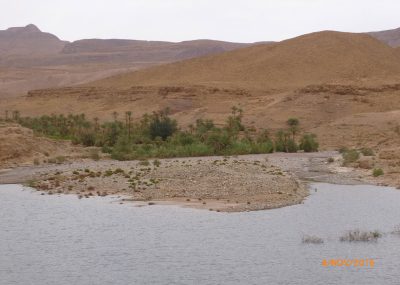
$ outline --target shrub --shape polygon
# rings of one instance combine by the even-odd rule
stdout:
[[[336,160],[332,157],[329,157],[327,161],[329,162],[327,163],[332,163]]]
[[[149,166],[150,164],[151,163],[147,160],[143,160],[139,162],[139,165],[144,166]]]
[[[297,152],[298,148],[297,144],[295,142],[291,137],[289,133],[283,131],[279,131],[277,134],[277,136],[275,142],[275,151],[282,152],[286,152],[290,153]]]
[[[63,156],[57,156],[55,159],[57,164],[61,164],[65,162],[66,160],[67,159]]]
[[[271,140],[260,143],[252,143],[251,146],[251,152],[249,153],[258,154],[273,153],[274,149],[274,147],[272,142]]]
[[[171,136],[169,141],[171,144],[178,145],[189,145],[195,143],[196,139],[195,138],[192,134],[185,132],[177,132],[172,137]]]
[[[113,175],[115,173],[111,170],[107,170],[104,174],[105,177],[108,177]]]
[[[373,176],[376,177],[384,175],[384,171],[380,168],[375,168],[373,171]]]
[[[319,143],[316,140],[316,136],[313,134],[306,134],[301,138],[299,148],[305,152],[317,152],[319,147]]]
[[[84,132],[77,141],[87,147],[92,146],[94,146],[96,142],[96,137],[94,133],[92,132]]]
[[[362,150],[361,148],[361,153],[365,156],[374,156],[374,151],[372,149],[368,148],[363,148]]]
[[[360,157],[360,155],[358,151],[353,149],[354,150],[348,150],[343,153],[342,154],[344,161],[343,165],[344,164],[345,165],[356,162]]]
[[[159,137],[165,140],[172,135],[177,131],[177,122],[169,117],[168,116],[168,111],[164,111],[159,113],[154,113],[151,119],[149,126],[149,132],[152,139]]]
[[[206,140],[206,144],[212,147],[213,148],[215,153],[218,154],[222,152],[225,149],[232,144],[231,138],[229,134],[225,131],[221,130],[215,130],[209,134]]]
[[[114,174],[124,174],[125,172],[123,169],[119,168],[117,168],[114,172]]]
[[[123,136],[119,137],[115,145],[112,150],[111,155],[112,159],[123,160],[129,160],[130,156],[133,151],[133,147],[127,136]]]

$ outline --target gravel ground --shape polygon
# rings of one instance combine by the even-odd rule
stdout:
[[[83,160],[57,165],[44,165],[32,167],[22,167],[0,172],[0,184],[23,183],[28,184],[45,193],[52,194],[71,193],[76,194],[80,198],[88,198],[92,196],[123,195],[126,201],[134,201],[140,205],[165,204],[178,204],[184,206],[218,211],[233,212],[269,209],[301,203],[308,194],[306,182],[311,181],[344,184],[358,184],[367,182],[362,173],[349,168],[340,167],[340,155],[336,152],[307,153],[288,154],[284,153],[222,157],[183,158],[123,162],[111,160],[94,161],[90,160]],[[334,162],[328,164],[328,158],[335,158]]]

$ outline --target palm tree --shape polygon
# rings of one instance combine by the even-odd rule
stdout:
[[[296,135],[298,131],[299,121],[297,118],[289,118],[287,122],[287,124],[289,127],[292,134],[293,142],[295,139],[295,135]]]
[[[131,126],[131,119],[132,113],[131,111],[127,111],[126,114],[126,124],[128,131],[128,137],[130,140]]]
[[[18,110],[14,110],[16,111],[13,111],[13,120],[18,121],[20,117],[20,112]]]
[[[112,115],[114,119],[114,121],[117,121],[118,117],[118,112],[114,111],[112,114]]]
[[[98,127],[99,118],[97,117],[94,118],[95,126],[95,132],[97,132],[98,130],[99,125]]]

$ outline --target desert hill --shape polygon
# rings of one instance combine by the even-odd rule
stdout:
[[[113,39],[86,39],[70,42],[60,40],[57,36],[43,32],[37,27],[31,24],[25,27],[10,28],[0,32],[0,99],[25,95],[27,91],[35,89],[70,86],[83,84],[115,75],[172,62],[218,54],[253,45],[207,40],[184,41],[179,43],[155,41]],[[349,62],[355,58],[365,58],[369,55],[347,53],[347,50],[352,50],[356,47],[351,45],[344,47],[338,38],[336,43],[332,41],[324,44],[321,35],[317,36],[314,46],[301,48],[301,38],[312,40],[313,35],[308,35],[295,40],[288,40],[270,47],[270,51],[262,44],[247,52],[231,55],[238,58],[233,62],[229,62],[229,53],[220,58],[210,60],[213,69],[218,76],[217,81],[223,85],[233,82],[248,82],[250,86],[258,86],[261,81],[265,82],[261,88],[288,85],[283,78],[293,73],[309,75],[312,82],[321,70],[310,65],[310,70],[304,69],[308,63],[314,62],[321,68],[332,66],[329,61],[310,56],[321,47],[327,46],[326,55],[320,54],[326,59],[333,58],[333,46],[338,46],[343,49],[337,49],[337,53],[341,53],[343,62]],[[213,74],[202,74],[202,65],[208,65],[207,60],[200,60],[197,67],[193,65],[192,79],[190,73],[190,68],[184,64],[181,72],[188,72],[187,78],[180,77],[174,68],[180,69],[181,65],[169,66],[167,71],[173,73],[170,78],[179,83],[194,83],[209,84],[215,79],[209,80]],[[386,43],[396,46],[398,35],[398,30],[393,30],[374,33],[370,34]],[[347,68],[336,71],[332,70],[332,83],[339,73],[340,80],[347,77],[362,79],[365,74],[353,74],[352,69],[358,69],[349,64]],[[162,79],[158,75],[154,74],[151,84],[164,84]],[[378,43],[365,41],[366,49],[371,45],[376,47]],[[298,82],[292,81],[293,85],[301,84],[306,79],[304,75]],[[381,65],[381,61],[379,56],[373,64]],[[121,86],[128,86],[129,82],[124,84],[121,79]],[[280,50],[274,54],[274,49]],[[226,72],[225,65],[230,71]],[[291,48],[290,41],[294,41]],[[258,56],[259,60],[253,61]]]
[[[25,27],[16,27],[5,30],[0,30],[0,59],[8,56],[23,55],[50,55],[59,53],[64,47],[65,43],[52,34],[42,32],[41,30],[34,25],[30,24]]]
[[[226,118],[232,106],[240,106],[245,112],[245,124],[259,128],[267,128],[272,134],[285,125],[286,120],[292,116],[300,119],[302,132],[312,131],[318,135],[322,148],[332,149],[343,146],[358,147],[389,148],[399,142],[395,137],[398,124],[400,105],[400,59],[398,51],[365,34],[353,34],[333,32],[321,32],[303,36],[275,44],[253,46],[220,54],[187,60],[116,76],[75,87],[29,91],[27,97],[1,104],[0,113],[6,110],[19,110],[24,115],[38,115],[54,113],[85,113],[90,117],[98,117],[102,119],[111,119],[114,111],[119,113],[121,118],[126,111],[132,111],[135,119],[146,113],[169,107],[174,117],[185,127],[200,118],[212,118],[219,124]]]
[[[332,83],[362,83],[373,80],[397,78],[400,73],[400,58],[394,49],[375,39],[365,34],[355,34],[325,31],[306,35],[274,44],[253,46],[221,54],[198,58],[151,68],[144,70],[115,76],[89,84],[95,86],[121,88],[127,88],[137,85],[188,85],[227,86],[239,88],[266,89],[281,88],[285,89],[313,84]]]
[[[10,28],[0,32],[0,98],[25,95],[27,91],[34,89],[67,86],[88,82],[116,74],[152,66],[210,54],[215,54],[247,46],[250,44],[245,44],[206,40],[200,40],[177,43],[169,42],[126,40],[115,39],[107,40],[97,39],[81,40],[70,43],[59,39],[54,35],[42,32],[34,24],[29,26]]]
[[[397,28],[397,29],[382,31],[376,32],[371,32],[368,34],[374,37],[383,42],[384,42],[393,47],[399,47],[400,45],[400,28]]]
[[[210,53],[227,51],[247,46],[249,44],[244,44],[218,41],[208,40],[201,40],[187,41],[176,43],[171,42],[153,41],[127,40],[115,39],[88,39],[84,40],[81,40],[66,44],[62,51],[63,54],[95,53],[109,53],[113,52],[136,53],[153,52],[163,50],[169,51],[170,50],[178,53],[174,56],[178,59],[183,59],[189,57],[179,54],[195,49],[203,50],[203,55]]]

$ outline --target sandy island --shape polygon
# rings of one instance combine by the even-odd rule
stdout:
[[[0,183],[4,184],[19,183],[27,184],[46,194],[75,194],[80,198],[89,198],[93,196],[122,195],[125,201],[134,201],[142,205],[167,204],[177,204],[183,206],[225,212],[235,212],[261,210],[276,208],[301,203],[308,194],[307,181],[324,182],[346,184],[358,184],[372,182],[367,174],[350,168],[341,167],[341,156],[336,152],[321,152],[309,154],[301,153],[291,154],[281,153],[223,157],[203,157],[181,158],[122,162],[111,160],[103,160],[99,161],[87,160],[75,161],[58,165],[47,164],[40,166],[22,167],[0,171]],[[334,158],[335,162],[328,162],[328,158]]]

